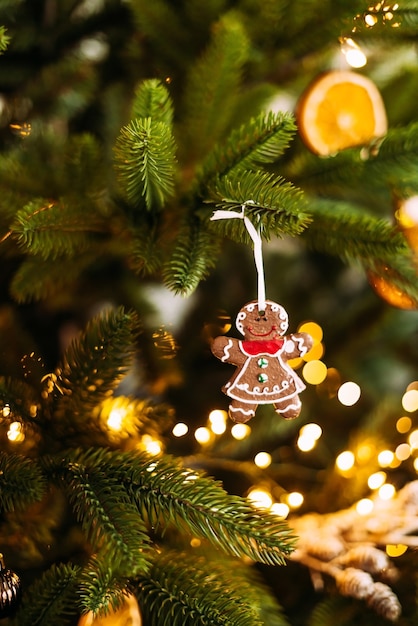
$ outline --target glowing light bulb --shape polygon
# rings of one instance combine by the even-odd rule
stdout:
[[[272,464],[272,458],[270,454],[266,452],[258,452],[254,458],[254,462],[257,467],[261,468],[265,468]]]
[[[402,398],[402,406],[406,412],[414,412],[418,410],[418,389],[411,389],[406,391]]]
[[[364,21],[367,27],[371,28],[372,27],[377,24],[378,20],[377,16],[372,14],[366,14],[364,17]]]
[[[198,428],[197,428],[194,434],[195,439],[201,444],[205,444],[211,441],[211,433],[209,429],[205,427],[200,427]]]
[[[408,438],[409,445],[410,445],[413,450],[418,449],[418,430],[415,430],[411,432]]]
[[[253,488],[248,494],[248,498],[253,504],[259,508],[268,509],[271,507],[273,502],[271,494],[265,490],[261,488]]]
[[[306,362],[303,368],[302,373],[306,381],[310,384],[316,385],[322,383],[325,379],[327,375],[327,366],[322,361],[318,360],[313,360]]]
[[[314,423],[309,423],[303,426],[302,426],[299,432],[299,437],[297,441],[297,445],[301,451],[310,451],[316,446],[317,440],[321,437],[322,433],[322,428],[318,424]]]
[[[378,489],[385,483],[386,479],[386,473],[382,471],[380,471],[370,475],[368,479],[368,485],[370,489]]]
[[[312,321],[308,321],[301,324],[298,328],[298,332],[303,332],[307,333],[311,336],[314,341],[314,343],[321,342],[323,338],[323,331],[320,325]]]
[[[7,403],[6,405],[4,405],[2,409],[2,413],[3,417],[7,417],[9,416],[11,412],[11,408],[10,407]]]
[[[372,500],[368,498],[363,498],[365,499],[362,499],[356,503],[356,510],[359,515],[366,515],[370,514],[373,510],[374,506],[374,504]]]
[[[352,451],[344,451],[337,456],[336,462],[337,468],[341,471],[347,471],[351,469],[354,465],[355,461],[355,457]]]
[[[126,409],[114,407],[110,412],[106,423],[109,429],[115,432],[120,432],[123,428],[123,422],[125,417],[127,413]]]
[[[391,483],[386,483],[379,488],[378,493],[380,499],[385,500],[389,500],[393,498],[396,492],[394,485],[390,484]]]
[[[188,430],[189,430],[187,425],[185,423],[179,422],[174,426],[172,430],[172,434],[176,437],[181,437],[187,434]]]
[[[400,461],[404,461],[408,459],[411,455],[412,450],[410,446],[406,443],[402,443],[397,446],[395,450],[395,454],[396,458]]]
[[[289,514],[290,510],[289,506],[285,503],[281,503],[277,502],[271,505],[270,510],[272,513],[284,519],[287,518],[288,514]]]
[[[418,458],[415,458],[413,464],[415,471],[418,472]]]
[[[7,432],[7,436],[9,440],[10,441],[16,443],[22,442],[25,438],[25,433],[24,435],[22,424],[19,422],[15,421],[10,424]]]
[[[232,426],[231,431],[231,435],[237,440],[242,440],[249,436],[251,432],[251,427],[246,424],[237,423]]]
[[[303,504],[304,498],[303,494],[299,493],[301,492],[292,492],[287,495],[287,502],[288,506],[292,509],[294,509],[298,508]]]
[[[359,399],[361,394],[361,390],[358,384],[349,380],[341,385],[338,391],[337,396],[341,404],[345,406],[353,406]]]
[[[412,421],[410,417],[404,416],[400,418],[399,418],[396,423],[396,428],[398,432],[403,434],[408,432],[410,429],[412,425]]]
[[[212,410],[209,415],[210,428],[214,434],[220,435],[224,433],[226,429],[226,425],[227,415],[226,411],[220,410]]]
[[[378,455],[378,462],[381,468],[382,467],[389,467],[392,463],[395,457],[394,453],[392,451],[388,450],[382,450]]]
[[[344,55],[348,64],[354,68],[359,68],[365,66],[367,62],[367,58],[365,54],[357,44],[353,40],[353,39],[345,37],[341,39],[341,51]]]

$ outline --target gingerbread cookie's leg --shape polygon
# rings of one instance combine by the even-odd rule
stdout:
[[[246,403],[233,399],[229,406],[229,415],[231,419],[235,422],[240,423],[244,423],[250,420],[254,416],[257,405]]]
[[[285,419],[292,419],[296,418],[300,414],[301,408],[301,402],[299,396],[296,395],[292,398],[282,402],[278,402],[274,403],[275,410]]]

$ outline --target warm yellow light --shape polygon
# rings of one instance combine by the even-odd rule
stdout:
[[[408,459],[411,455],[411,447],[406,443],[402,443],[397,446],[395,450],[395,454],[396,458],[400,461],[404,461]]]
[[[268,509],[270,508],[273,502],[271,494],[263,489],[259,488],[253,488],[248,494],[248,498],[252,503],[255,506],[259,508]]]
[[[367,463],[370,459],[372,456],[374,452],[374,447],[368,443],[363,443],[358,446],[358,447],[356,451],[356,456],[357,460],[361,463]]]
[[[200,427],[198,428],[197,428],[194,434],[195,439],[201,444],[204,444],[208,443],[211,439],[211,434],[209,429],[205,427]]]
[[[415,471],[418,472],[418,458],[415,458],[413,464]]]
[[[418,410],[418,389],[411,389],[406,391],[402,398],[402,406],[406,412],[414,412]]]
[[[358,47],[352,48],[346,51],[345,56],[347,62],[351,67],[356,68],[360,68],[365,66],[367,62],[367,57],[363,51]]]
[[[8,417],[10,415],[11,411],[10,405],[6,404],[7,405],[4,405],[2,409],[2,413],[3,417]]]
[[[396,428],[398,432],[403,434],[408,432],[412,426],[412,421],[410,417],[404,416],[400,418],[399,418],[396,423]]]
[[[261,468],[265,468],[269,466],[272,462],[272,458],[270,454],[266,452],[258,452],[254,458],[254,462],[257,467]]]
[[[377,24],[378,20],[377,16],[373,14],[366,14],[364,17],[364,21],[367,27],[371,27],[370,28]]]
[[[366,515],[370,514],[373,510],[374,506],[374,504],[372,500],[368,498],[364,498],[357,502],[356,506],[356,510],[359,515]]]
[[[415,430],[411,432],[408,438],[409,445],[410,445],[412,449],[418,449],[418,430]]]
[[[388,544],[386,547],[386,553],[391,557],[398,557],[402,555],[407,551],[408,547],[407,545],[401,544]]]
[[[172,430],[172,434],[176,437],[181,437],[187,434],[188,430],[188,426],[184,423],[180,422],[174,426]]]
[[[10,424],[7,432],[7,436],[10,441],[16,443],[22,442],[25,438],[25,433],[24,435],[22,424],[19,422],[15,421]]]
[[[297,445],[301,451],[310,451],[316,446],[317,440],[321,437],[322,433],[322,428],[318,424],[314,423],[309,423],[303,426],[302,426],[299,432],[299,437],[297,441]]]
[[[342,471],[347,471],[351,469],[354,465],[355,459],[353,452],[349,451],[344,451],[337,456],[336,461],[337,468]]]
[[[307,423],[301,427],[300,431],[299,431],[301,436],[305,436],[313,439],[316,440],[320,438],[322,434],[322,429],[320,425],[316,423]]]
[[[110,411],[109,416],[106,423],[109,429],[115,432],[120,432],[123,428],[123,421],[127,414],[127,409],[119,407],[115,407]]]
[[[269,510],[274,514],[284,519],[288,516],[290,509],[288,505],[284,503],[282,503],[276,502],[277,503],[273,503]]]
[[[226,430],[227,412],[222,410],[214,410],[210,412],[209,417],[210,427],[213,433],[219,435],[223,434]]]
[[[303,452],[307,452],[311,450],[316,446],[317,442],[316,440],[311,438],[307,436],[302,435],[298,437],[297,444],[297,445],[299,449]]]
[[[287,503],[291,509],[295,509],[300,507],[303,503],[304,499],[304,495],[297,491],[287,494]]]
[[[379,453],[378,458],[378,462],[381,467],[389,467],[392,463],[395,457],[394,453],[392,451],[388,450],[384,450]]]
[[[249,436],[251,432],[251,428],[247,424],[243,424],[237,423],[232,426],[231,431],[231,435],[237,440],[242,440]]]
[[[349,381],[342,384],[339,389],[337,395],[340,402],[345,406],[353,406],[359,399],[361,394],[361,390],[358,384],[351,381]]]
[[[368,481],[368,487],[373,490],[378,489],[385,483],[386,479],[386,473],[382,471],[381,471],[373,473],[369,476]]]
[[[320,325],[312,321],[308,321],[301,324],[298,328],[298,332],[303,332],[307,333],[311,336],[315,343],[321,342],[323,338],[323,331]]]
[[[154,456],[160,454],[162,450],[162,446],[160,441],[154,439],[148,435],[144,435],[142,438],[142,442],[144,446],[146,451],[150,454]]]
[[[318,360],[323,356],[324,352],[324,347],[322,343],[318,343],[315,345],[304,355],[303,360],[307,362],[310,361],[314,360]]]
[[[386,483],[379,488],[378,494],[381,500],[389,500],[393,498],[396,492],[394,485],[390,484],[391,483]]]
[[[199,538],[193,537],[190,542],[191,547],[195,548],[200,547],[201,543],[201,540]]]
[[[322,383],[325,379],[327,375],[327,366],[322,361],[318,360],[307,361],[304,366],[302,372],[304,379],[310,384],[316,385]]]

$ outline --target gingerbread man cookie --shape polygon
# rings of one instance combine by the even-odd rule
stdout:
[[[312,338],[306,333],[295,333],[284,336],[288,326],[288,316],[284,308],[277,303],[267,300],[263,311],[259,311],[258,301],[253,301],[247,304],[239,311],[236,321],[236,326],[240,333],[244,335],[244,340],[221,336],[214,339],[211,347],[213,354],[223,362],[236,365],[237,369],[234,375],[221,390],[232,399],[229,406],[229,415],[233,421],[243,423],[254,417],[258,404],[273,404],[276,411],[286,419],[293,419],[299,415],[301,408],[301,402],[298,394],[305,388],[304,384],[287,362],[290,359],[305,355],[313,345]]]

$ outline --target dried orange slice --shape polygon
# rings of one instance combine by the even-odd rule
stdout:
[[[319,155],[325,156],[334,154],[346,148],[368,143],[373,139],[384,135],[387,130],[387,118],[384,104],[379,91],[373,82],[362,74],[347,70],[345,71],[330,71],[323,74],[312,83],[303,94],[298,104],[296,114],[300,135],[306,146],[313,152]]]

